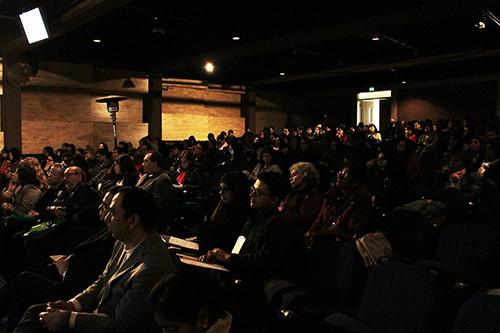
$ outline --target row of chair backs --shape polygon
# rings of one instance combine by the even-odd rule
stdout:
[[[372,332],[411,333],[442,332],[444,326],[442,320],[445,309],[446,295],[444,290],[431,275],[415,267],[401,263],[384,263],[377,266],[370,272],[367,284],[358,309],[356,320],[343,314],[333,314],[324,320],[327,332]]]
[[[473,297],[463,304],[457,317],[453,331],[453,333],[491,333],[500,332],[500,289],[489,289],[491,290],[486,290]]]

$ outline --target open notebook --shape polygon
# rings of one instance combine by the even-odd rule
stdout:
[[[179,256],[180,261],[185,264],[198,267],[211,269],[228,272],[228,268],[227,270],[224,266],[217,264],[205,263],[197,260],[197,258],[195,257],[190,256],[182,254],[177,254],[177,256]]]
[[[197,243],[180,238],[172,236],[166,235],[162,235],[162,240],[169,245],[178,247],[195,251],[199,251],[199,246]]]

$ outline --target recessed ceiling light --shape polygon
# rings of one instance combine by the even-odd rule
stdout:
[[[237,41],[241,40],[240,39],[240,37],[238,36],[234,36],[233,35],[232,40]]]
[[[93,42],[96,43],[101,43],[101,40],[99,39],[93,39]]]
[[[372,35],[371,40],[374,41],[379,41],[380,39],[380,38],[377,34],[373,34],[375,35]]]
[[[209,73],[213,73],[215,68],[215,66],[210,62],[206,62],[205,66],[204,67],[206,72]]]
[[[402,81],[401,84],[406,84],[408,82],[406,81]]]
[[[280,72],[279,75],[281,76],[285,76],[286,75],[285,72]]]

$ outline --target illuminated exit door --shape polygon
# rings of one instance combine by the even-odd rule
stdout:
[[[390,119],[390,103],[391,93],[390,89],[385,91],[363,92],[357,94],[357,123],[362,122],[364,125],[373,124],[380,130],[382,125],[383,126],[387,125]]]

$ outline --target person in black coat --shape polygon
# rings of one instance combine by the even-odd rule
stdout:
[[[231,251],[238,237],[243,226],[246,222],[250,212],[249,199],[249,195],[251,187],[249,179],[241,172],[234,171],[226,173],[222,176],[220,184],[220,199],[209,220],[201,226],[198,236],[201,251],[205,252],[214,248],[220,248],[227,252]]]

